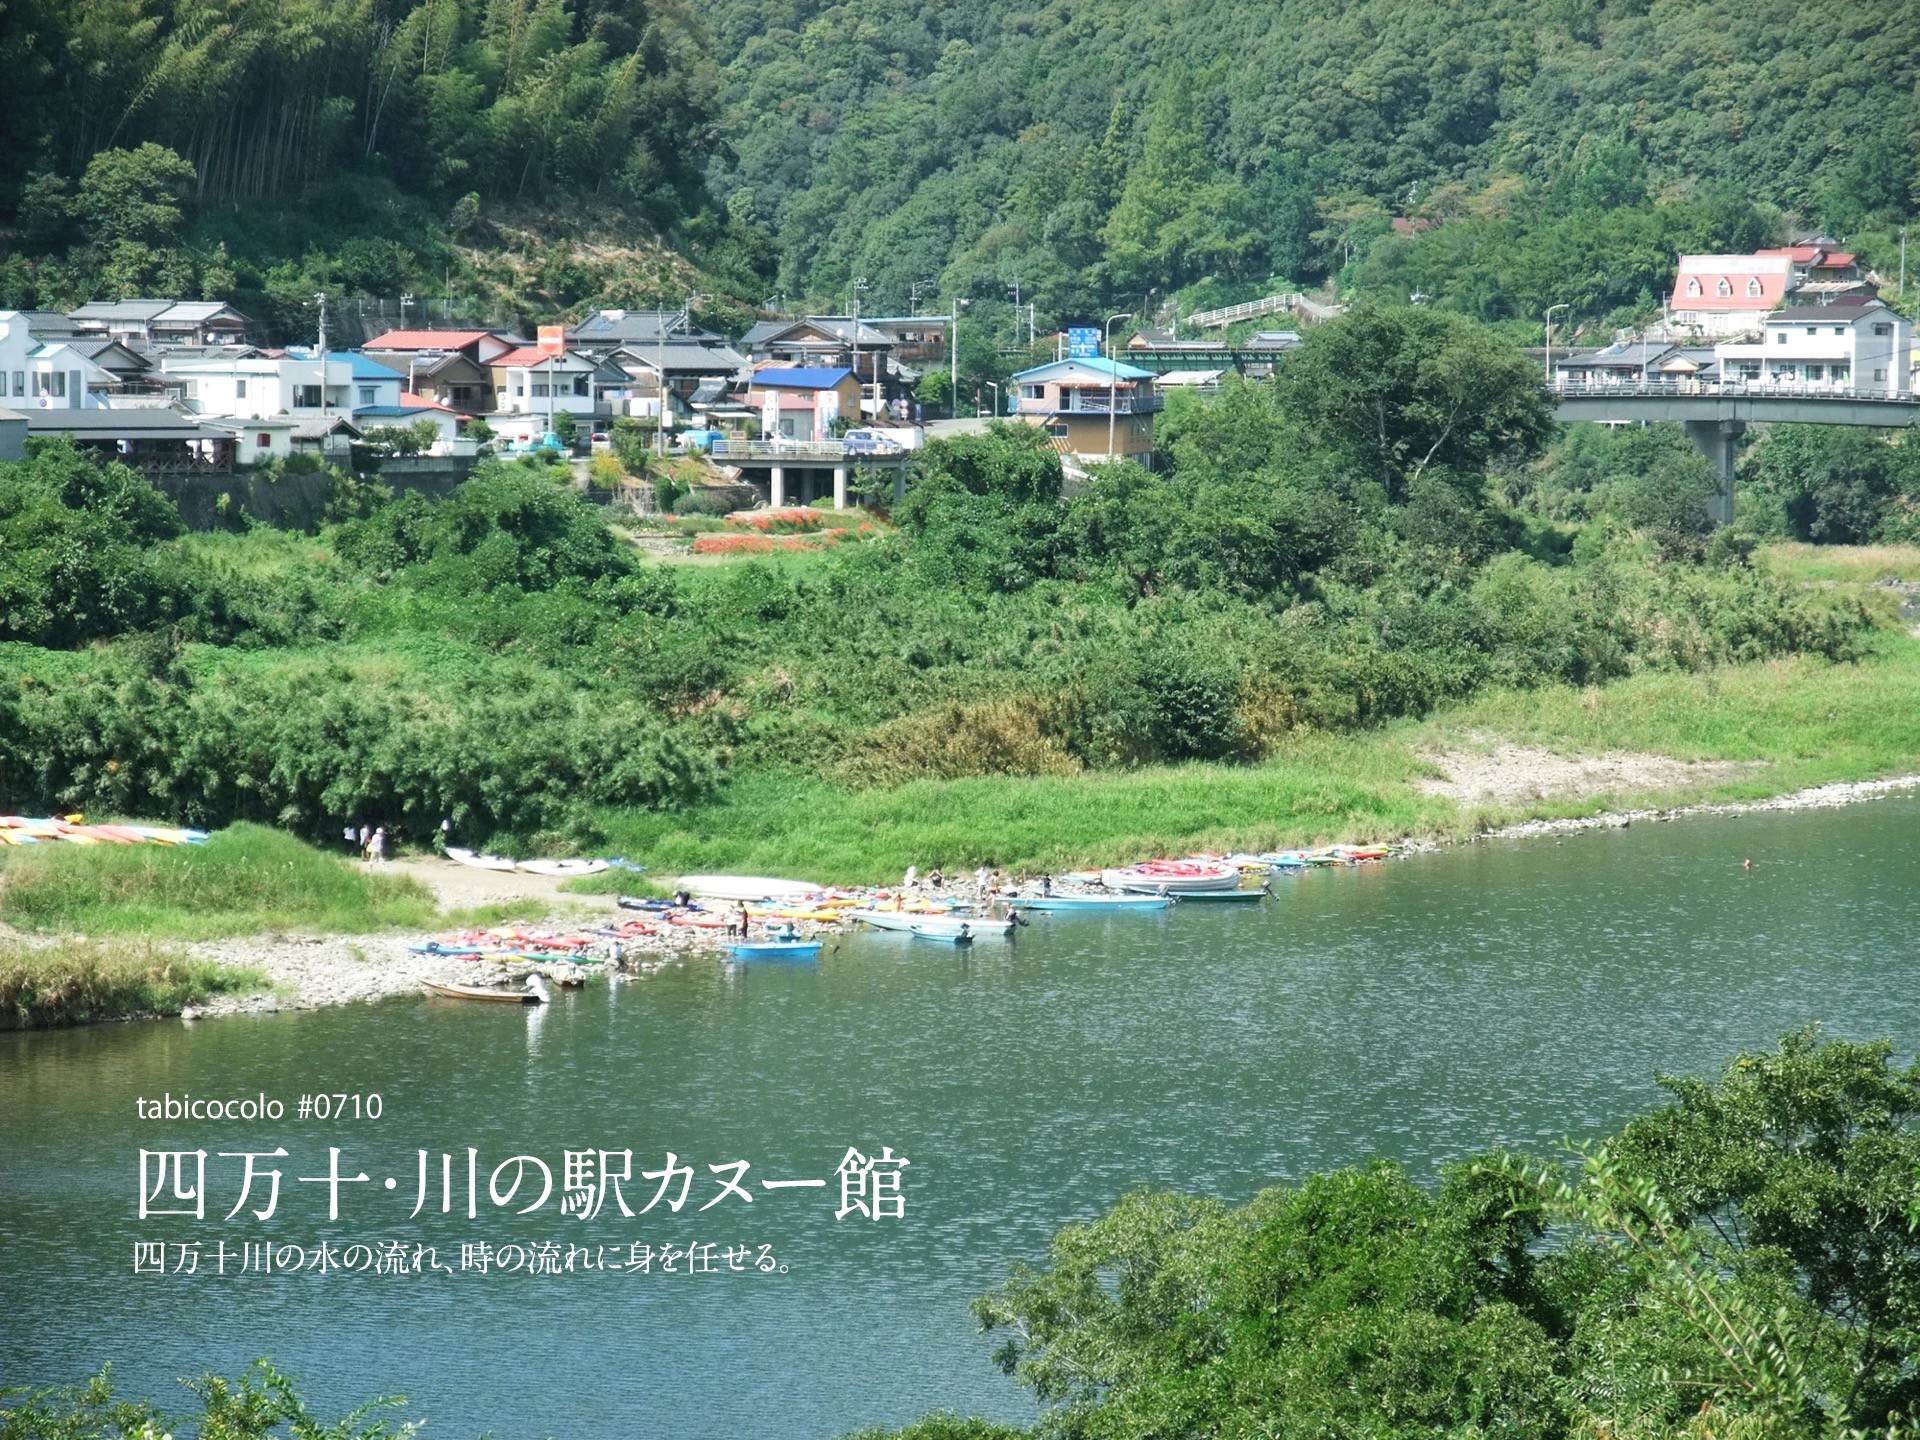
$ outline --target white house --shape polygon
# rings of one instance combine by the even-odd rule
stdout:
[[[69,328],[59,324],[49,330],[42,327],[39,313],[0,309],[0,402],[17,410],[40,409],[104,408],[105,400],[98,392],[104,387],[118,383],[121,377],[96,362],[88,351],[96,347],[80,344]]]
[[[243,353],[230,358],[202,355],[161,357],[162,372],[183,382],[187,407],[193,413],[232,418],[311,417],[323,414],[351,414],[354,408],[354,358],[346,354],[332,355],[324,363],[315,356],[295,350],[277,354]]]
[[[402,392],[394,405],[369,406],[356,409],[353,422],[364,432],[382,428],[408,428],[424,420],[433,424],[437,433],[432,453],[441,454],[462,453],[454,443],[458,439],[460,426],[465,418],[460,412],[425,397]]]
[[[1910,322],[1878,300],[1850,300],[1784,309],[1766,317],[1763,336],[1758,342],[1727,342],[1715,348],[1722,380],[1767,389],[1902,396],[1913,393],[1908,358],[1912,345]]]
[[[105,335],[136,348],[173,345],[197,346],[243,343],[249,323],[246,317],[222,302],[167,299],[132,299],[119,301],[94,301],[76,308],[69,317],[78,330],[88,334]]]
[[[207,417],[201,423],[205,431],[232,435],[234,443],[232,454],[235,466],[246,468],[285,458],[293,453],[292,437],[298,422],[287,417],[237,419]]]
[[[593,359],[573,351],[552,355],[532,346],[522,346],[491,360],[498,411],[509,414],[531,414],[541,416],[564,412],[589,421],[599,407],[596,379],[600,367]]]

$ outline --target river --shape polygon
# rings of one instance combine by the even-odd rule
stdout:
[[[1890,1036],[1910,1054],[1920,1016],[1914,951],[1920,928],[1920,802],[1898,799],[1840,810],[1709,819],[1471,847],[1277,881],[1271,903],[1120,918],[1052,918],[970,953],[894,936],[852,938],[818,965],[727,971],[708,961],[637,982],[562,994],[549,1012],[414,999],[318,1012],[0,1036],[0,1384],[77,1380],[111,1359],[122,1389],[186,1408],[174,1377],[272,1355],[324,1415],[376,1394],[402,1393],[441,1437],[826,1435],[943,1408],[1028,1420],[1032,1403],[993,1367],[966,1305],[1067,1223],[1092,1217],[1131,1187],[1173,1187],[1236,1199],[1314,1170],[1389,1155],[1426,1178],[1446,1159],[1491,1144],[1542,1147],[1600,1133],[1658,1098],[1655,1071],[1700,1072],[1809,1020],[1847,1037]],[[525,1153],[561,1169],[563,1149],[632,1148],[634,1178],[621,1192],[636,1212],[654,1196],[666,1151],[696,1171],[685,1207],[636,1215],[560,1216],[558,1196],[522,1217],[540,1182],[532,1168],[506,1208],[487,1193],[494,1165]],[[208,1150],[207,1218],[137,1218],[141,1150]],[[903,1157],[900,1218],[845,1217],[836,1168],[849,1148]],[[164,1095],[281,1097],[290,1114],[280,1122],[139,1121],[135,1098]],[[462,1246],[523,1247],[529,1266],[545,1241],[606,1263],[651,1251],[647,1270],[461,1271]],[[273,1217],[230,1221],[243,1151],[272,1151],[285,1175]],[[300,1093],[380,1094],[380,1119],[296,1119]],[[249,1241],[306,1266],[295,1274],[241,1269]],[[421,1273],[348,1268],[395,1240]],[[326,1218],[328,1149],[342,1149],[338,1221]],[[166,1242],[165,1273],[133,1273],[140,1242]],[[479,1153],[476,1219],[465,1215],[467,1147]],[[720,1184],[744,1158],[748,1204]],[[450,1155],[452,1214],[440,1215],[442,1154]],[[823,1179],[822,1187],[759,1188],[763,1179]],[[427,1150],[426,1215],[411,1219]]]

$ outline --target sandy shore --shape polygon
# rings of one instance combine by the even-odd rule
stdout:
[[[254,969],[268,975],[273,989],[249,995],[220,997],[185,1012],[184,1018],[305,1009],[420,994],[423,979],[495,984],[527,969],[414,953],[407,946],[419,936],[383,934],[353,937],[268,936],[198,943],[188,949],[197,958]],[[1607,756],[1573,759],[1510,745],[1432,757],[1448,778],[1431,783],[1466,803],[1582,798],[1655,788],[1676,789],[1750,772],[1749,766],[1682,762],[1656,756]],[[1661,808],[1626,808],[1575,818],[1530,820],[1490,829],[1465,841],[1415,838],[1401,848],[1416,853],[1482,840],[1529,838],[1710,815],[1732,815],[1835,807],[1920,791],[1920,775],[1817,787],[1752,802],[1680,804]],[[463,908],[510,899],[550,899],[556,908],[546,922],[558,929],[589,928],[617,910],[612,897],[567,895],[551,877],[470,869],[432,856],[395,861],[388,867],[422,881],[444,908]],[[719,931],[663,926],[659,934],[628,942],[628,981],[719,953],[723,938]]]

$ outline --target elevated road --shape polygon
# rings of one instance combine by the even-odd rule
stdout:
[[[1784,423],[1903,428],[1920,420],[1920,397],[1831,388],[1653,379],[1643,384],[1583,386],[1555,385],[1549,391],[1561,423],[1679,423],[1715,468],[1721,483],[1709,509],[1716,524],[1727,524],[1732,518],[1735,464],[1738,440],[1751,423]]]

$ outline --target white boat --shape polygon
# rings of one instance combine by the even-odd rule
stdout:
[[[1015,922],[1011,916],[996,917],[904,911],[850,910],[843,913],[843,920],[854,921],[877,928],[919,935],[925,938],[953,939],[963,933],[970,937],[1010,934]]]
[[[448,846],[445,852],[448,858],[459,864],[473,868],[497,871],[513,871],[516,867],[516,862],[510,858],[478,854],[470,850]]]
[[[1155,894],[1110,893],[1060,893],[1018,897],[1010,902],[1015,908],[1052,912],[1112,911],[1138,912],[1166,909],[1171,902],[1169,897]]]
[[[1111,888],[1135,892],[1176,895],[1237,889],[1242,881],[1241,871],[1234,866],[1215,862],[1181,861],[1177,862],[1155,862],[1103,871],[1104,882]]]
[[[730,875],[691,875],[681,877],[672,884],[674,889],[684,889],[699,898],[725,901],[798,900],[820,893],[824,887],[812,882],[766,877]]]
[[[576,877],[605,872],[609,867],[608,862],[602,859],[532,859],[518,862],[515,867],[519,871],[555,877]]]

